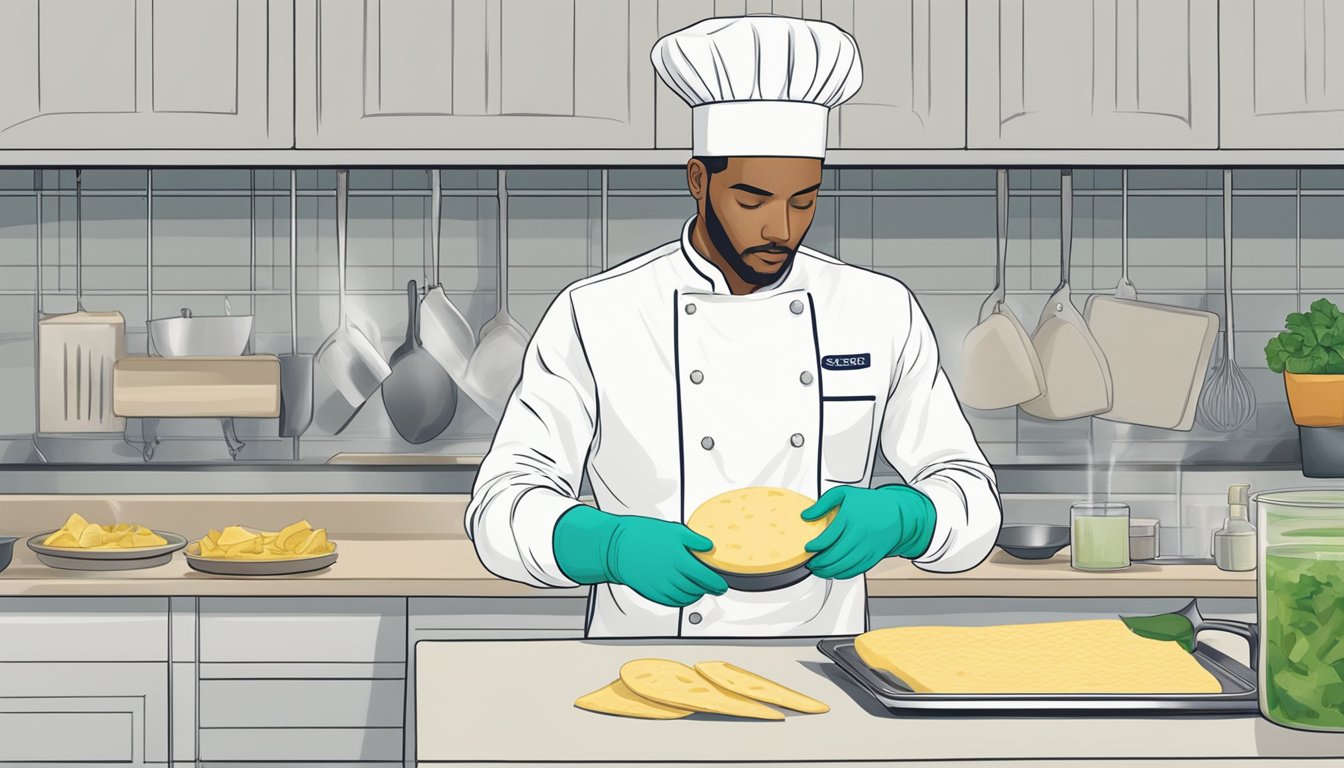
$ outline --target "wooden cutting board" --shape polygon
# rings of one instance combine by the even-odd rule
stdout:
[[[113,375],[113,409],[117,416],[145,418],[197,417],[208,418],[274,418],[279,416],[280,392],[280,365],[277,357],[269,354],[225,357],[126,357],[117,362]]]
[[[38,325],[39,388],[38,432],[47,433],[120,432],[125,428],[124,419],[115,416],[112,407],[112,379],[115,362],[125,356],[125,320],[119,312],[76,312],[41,318]]]
[[[1201,393],[1219,322],[1217,315],[1209,312],[1098,295],[1087,306],[1087,324],[1109,363],[1113,387],[1113,402],[1111,410],[1097,417],[1111,421],[1183,431],[1191,430],[1194,420],[1195,406]]]

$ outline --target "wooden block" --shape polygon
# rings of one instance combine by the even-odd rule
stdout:
[[[279,416],[280,390],[280,367],[278,358],[270,354],[226,357],[127,357],[117,361],[113,376],[113,409],[116,416],[147,418],[192,417],[217,418],[274,418]]]

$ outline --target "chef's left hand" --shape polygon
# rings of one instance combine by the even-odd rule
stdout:
[[[894,555],[913,559],[923,555],[930,545],[934,529],[935,509],[928,497],[910,486],[895,484],[872,489],[853,486],[838,486],[826,491],[817,502],[800,514],[807,521],[819,519],[835,508],[836,513],[823,532],[805,546],[806,551],[818,553],[808,562],[809,569],[818,577],[832,579],[847,579],[864,573],[885,558]]]

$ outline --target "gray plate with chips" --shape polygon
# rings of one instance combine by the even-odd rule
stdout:
[[[198,544],[194,542],[184,553],[188,565],[194,570],[215,575],[238,576],[268,576],[300,574],[322,570],[332,565],[337,559],[336,549],[327,554],[267,560],[246,560],[202,557],[198,553]]]
[[[166,540],[167,544],[150,547],[91,549],[64,547],[51,547],[41,543],[57,530],[53,530],[38,534],[27,539],[27,545],[36,555],[39,561],[50,567],[69,570],[102,571],[130,570],[156,567],[171,562],[172,554],[188,545],[184,536],[160,531],[153,532]]]

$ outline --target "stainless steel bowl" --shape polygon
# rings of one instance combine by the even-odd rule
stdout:
[[[0,571],[4,571],[8,567],[12,560],[13,550],[13,546],[18,537],[6,536],[0,536]]]
[[[147,324],[151,354],[163,357],[196,356],[234,356],[243,354],[246,350],[253,326],[253,315],[193,316],[188,308],[182,308],[180,316],[150,320]]]
[[[1032,524],[1002,525],[996,545],[1016,558],[1030,560],[1048,559],[1070,543],[1070,528],[1066,525]]]

